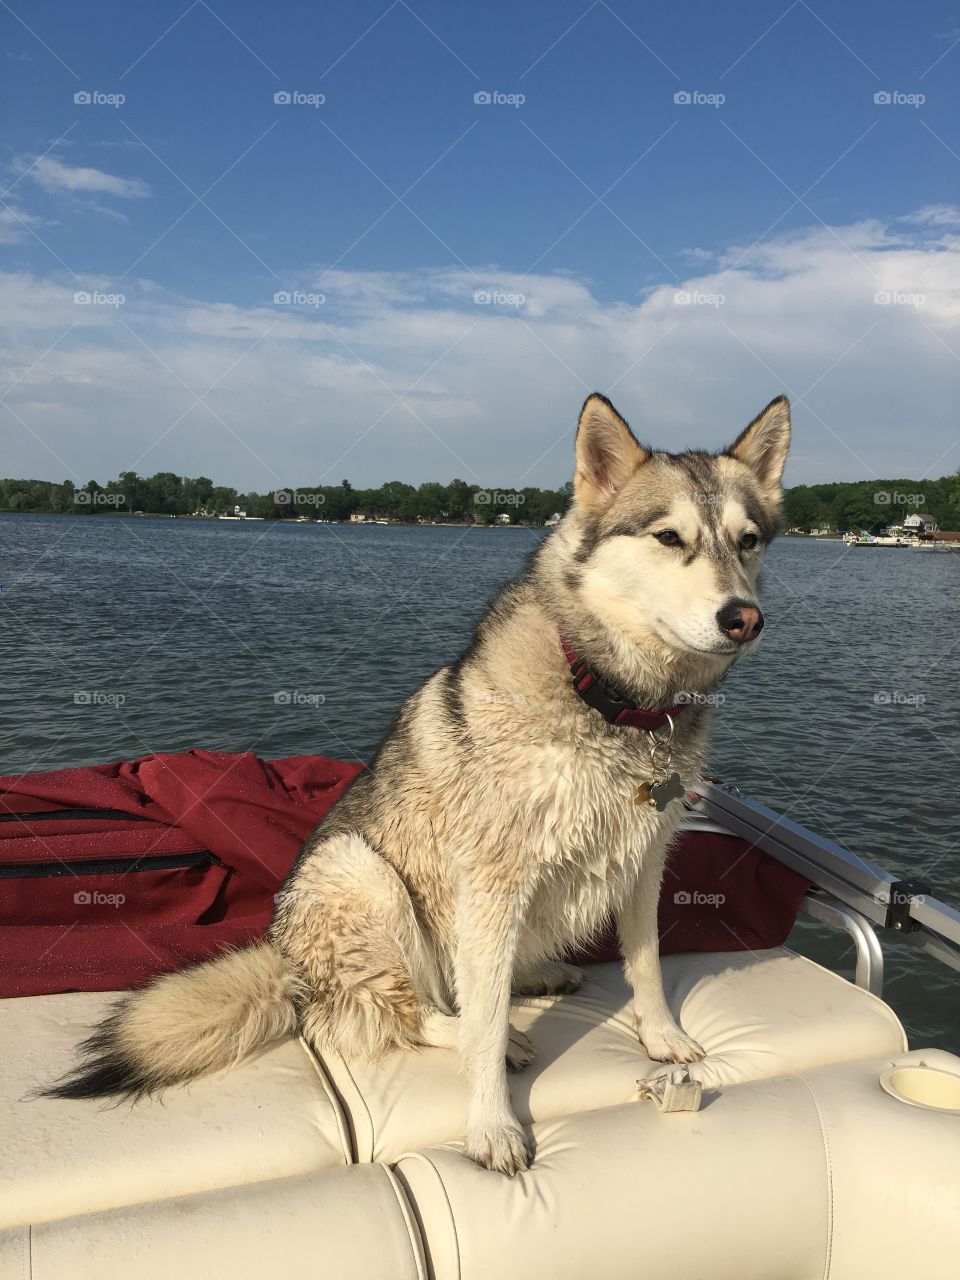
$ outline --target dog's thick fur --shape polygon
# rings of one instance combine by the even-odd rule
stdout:
[[[298,1029],[318,1052],[375,1058],[393,1049],[430,1045],[461,1049],[471,1085],[466,1152],[488,1167],[514,1174],[530,1162],[525,1136],[511,1109],[504,1063],[520,1068],[532,1058],[532,1045],[508,1026],[510,994],[572,991],[581,975],[557,959],[570,944],[588,939],[612,910],[616,916],[641,1040],[651,1058],[683,1062],[703,1054],[675,1022],[663,996],[658,952],[657,905],[665,853],[682,814],[679,802],[659,811],[633,803],[637,785],[651,777],[652,734],[634,727],[614,727],[575,694],[559,635],[601,676],[639,706],[666,708],[687,696],[690,704],[676,722],[672,766],[689,786],[704,758],[711,712],[703,698],[754,640],[739,645],[720,625],[717,612],[732,602],[754,607],[762,551],[777,529],[790,422],[787,400],[775,399],[724,453],[667,454],[642,448],[607,399],[594,395],[585,403],[578,427],[573,505],[522,578],[501,592],[460,660],[438,671],[406,702],[373,763],[309,837],[280,897],[268,942],[168,975],[123,1000],[87,1043],[85,1059],[51,1094],[69,1098],[149,1092],[235,1062],[258,1045]]]

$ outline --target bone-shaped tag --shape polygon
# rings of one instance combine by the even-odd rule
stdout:
[[[653,783],[649,788],[650,797],[649,802],[655,805],[657,811],[663,812],[672,800],[682,798],[686,792],[678,772],[672,772],[667,779]]]

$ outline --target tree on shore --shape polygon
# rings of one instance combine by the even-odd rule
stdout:
[[[156,515],[231,514],[236,506],[254,516],[283,519],[304,515],[342,522],[358,511],[369,518],[405,521],[492,524],[505,512],[513,523],[544,524],[554,513],[566,511],[573,488],[569,482],[556,490],[500,485],[485,487],[456,478],[445,484],[429,480],[417,486],[394,479],[376,488],[357,489],[346,479],[335,485],[307,484],[244,494],[231,487],[217,485],[208,477],[182,477],[167,471],[144,478],[134,471],[126,471],[104,485],[93,479],[78,487],[68,479],[61,483],[26,479],[0,479],[0,511],[94,514],[144,512]],[[795,486],[785,493],[784,516],[786,527],[809,531],[822,525],[840,530],[874,529],[897,522],[913,510],[933,517],[942,529],[960,529],[960,472],[934,480],[876,480]]]
[[[843,532],[862,529],[873,531],[902,521],[906,515],[914,512],[934,518],[941,529],[960,529],[960,471],[936,480],[874,480],[794,486],[786,491],[784,501],[784,526],[809,532],[812,528],[827,527]]]

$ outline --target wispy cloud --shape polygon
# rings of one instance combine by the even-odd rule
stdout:
[[[923,207],[903,220],[920,225],[945,227],[950,228],[960,228],[960,207],[948,204],[936,204]]]
[[[253,305],[174,296],[147,281],[124,282],[121,302],[110,279],[61,280],[18,274],[0,275],[0,322],[17,335],[0,353],[0,389],[17,382],[7,401],[31,429],[80,472],[108,476],[138,460],[139,469],[211,475],[242,487],[270,487],[278,474],[375,482],[460,476],[485,483],[558,483],[570,474],[573,423],[587,391],[609,392],[642,437],[661,447],[722,446],[772,396],[784,390],[795,398],[798,443],[789,482],[945,473],[960,462],[954,405],[960,350],[960,243],[945,234],[949,213],[937,206],[887,225],[872,221],[808,230],[719,254],[716,263],[692,263],[682,284],[654,287],[641,301],[603,301],[587,281],[560,275],[520,275],[491,268],[384,272],[292,271],[276,304],[272,289]],[[10,474],[47,475],[50,457],[14,418],[6,425],[5,464]],[[89,291],[90,301],[75,304],[77,288]],[[194,399],[213,387],[203,406]]]
[[[151,190],[148,184],[137,178],[125,178],[116,176],[95,168],[68,164],[51,156],[43,156],[36,159],[27,176],[48,193],[68,193],[74,195],[107,195],[127,199],[144,198],[150,196]]]
[[[0,245],[10,245],[19,243],[28,238],[30,226],[36,224],[39,220],[21,209],[8,205],[0,208]]]

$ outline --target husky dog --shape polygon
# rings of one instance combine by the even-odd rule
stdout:
[[[705,755],[711,711],[704,698],[740,655],[755,648],[763,621],[756,597],[762,554],[779,526],[782,472],[790,438],[789,402],[776,398],[721,454],[656,452],[640,445],[607,398],[588,397],[578,423],[573,502],[520,579],[501,592],[462,657],[435,673],[404,705],[369,770],[361,774],[307,840],[281,895],[267,941],[165,976],[122,1000],[84,1046],[85,1058],[50,1094],[74,1098],[147,1093],[233,1063],[269,1040],[299,1031],[316,1052],[375,1059],[391,1050],[424,1046],[460,1048],[470,1084],[465,1151],[481,1165],[512,1175],[530,1164],[527,1139],[512,1110],[505,1068],[520,1069],[533,1059],[533,1045],[509,1026],[510,996],[572,992],[582,975],[559,958],[615,914],[641,1042],[653,1060],[696,1061],[704,1052],[676,1023],[664,999],[658,950],[657,906],[665,853],[682,817],[680,802],[644,803],[659,767],[654,749],[669,750],[675,795],[693,783]]]

